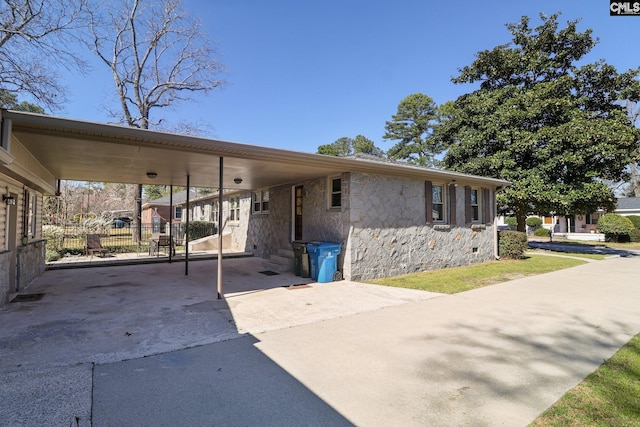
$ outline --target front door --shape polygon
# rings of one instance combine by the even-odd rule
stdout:
[[[294,186],[294,210],[293,214],[294,218],[294,240],[302,240],[303,234],[302,222],[303,212],[303,186]]]

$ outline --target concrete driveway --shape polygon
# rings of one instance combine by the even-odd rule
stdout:
[[[640,331],[639,280],[640,257],[632,256],[591,263],[563,271],[508,282],[451,296],[347,282],[307,285],[294,275],[264,276],[258,259],[225,260],[225,301],[215,300],[215,262],[192,263],[189,277],[184,277],[180,263],[45,272],[30,291],[44,290],[45,298],[36,302],[12,304],[9,311],[0,313],[0,376],[0,397],[3,403],[3,425],[223,425],[526,425]]]

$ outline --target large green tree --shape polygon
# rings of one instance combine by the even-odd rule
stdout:
[[[331,156],[344,157],[351,156],[355,154],[364,154],[377,157],[385,157],[385,153],[381,149],[377,147],[373,141],[362,135],[358,135],[354,138],[342,137],[330,144],[325,144],[318,147],[317,153]]]
[[[416,93],[406,97],[400,102],[396,114],[392,116],[392,120],[386,122],[385,128],[386,132],[382,138],[399,141],[387,152],[388,157],[395,160],[402,160],[422,166],[435,167],[439,163],[436,156],[443,152],[445,147],[441,141],[432,138],[434,128],[439,119],[439,112],[437,106],[431,97],[421,93]]]
[[[586,64],[584,58],[597,42],[590,29],[580,33],[576,27],[578,21],[569,21],[564,29],[558,26],[559,13],[549,17],[541,15],[541,25],[531,28],[527,17],[507,26],[513,37],[512,42],[478,53],[474,62],[461,70],[454,83],[480,83],[478,90],[462,96],[447,106],[447,117],[437,129],[437,139],[450,146],[443,162],[446,168],[461,172],[510,180],[512,185],[499,194],[498,202],[503,212],[513,212],[518,220],[518,229],[523,230],[527,213],[556,213],[565,215],[592,212],[600,208],[612,209],[615,201],[613,193],[602,180],[620,180],[636,149],[637,131],[632,125],[620,100],[623,96],[638,97],[633,89],[637,69],[618,74],[615,68],[601,60]]]

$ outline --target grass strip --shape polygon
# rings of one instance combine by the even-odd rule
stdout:
[[[559,426],[640,426],[640,333],[633,338],[613,356],[602,364],[599,368],[588,376],[584,381],[568,392],[529,426],[536,427]]]
[[[480,264],[442,269],[386,278],[374,279],[366,282],[387,286],[416,289],[434,292],[452,294],[523,277],[554,271],[579,265],[587,262],[570,258],[539,255],[530,255],[522,260],[508,260],[492,261]]]

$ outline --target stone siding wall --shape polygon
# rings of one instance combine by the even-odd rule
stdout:
[[[464,265],[485,261],[493,258],[493,228],[484,224],[472,225],[445,225],[426,225],[426,202],[424,181],[377,175],[352,173],[349,192],[349,211],[351,222],[345,264],[345,279],[360,280],[410,273],[418,271]],[[461,185],[456,191],[457,219],[464,221],[464,189]]]
[[[27,245],[19,247],[17,251],[17,260],[18,272],[17,276],[19,290],[22,291],[30,285],[33,281],[37,277],[45,271],[46,265],[45,261],[46,245],[46,240],[37,240],[28,243]]]
[[[12,286],[13,286],[10,282],[10,262],[12,258],[11,251],[4,251],[0,253],[0,310],[4,308],[8,302],[8,294],[13,291]]]
[[[265,214],[251,214],[249,218],[246,251],[252,252],[258,257],[267,258],[272,254],[276,254],[279,249],[291,249],[292,219],[292,185],[273,187],[269,189],[269,212]],[[298,184],[303,186],[303,234],[302,239],[306,241],[327,241],[344,243],[348,235],[348,226],[345,220],[344,197],[343,198],[343,209],[329,209],[327,203],[327,179],[325,177],[302,182]],[[343,174],[343,195],[348,187]],[[337,261],[340,265],[342,257]]]
[[[269,189],[269,213],[249,213],[248,217],[247,232],[245,251],[254,253],[255,256],[267,259],[272,254],[277,254],[279,249],[290,249],[291,221],[291,186],[280,186]]]

